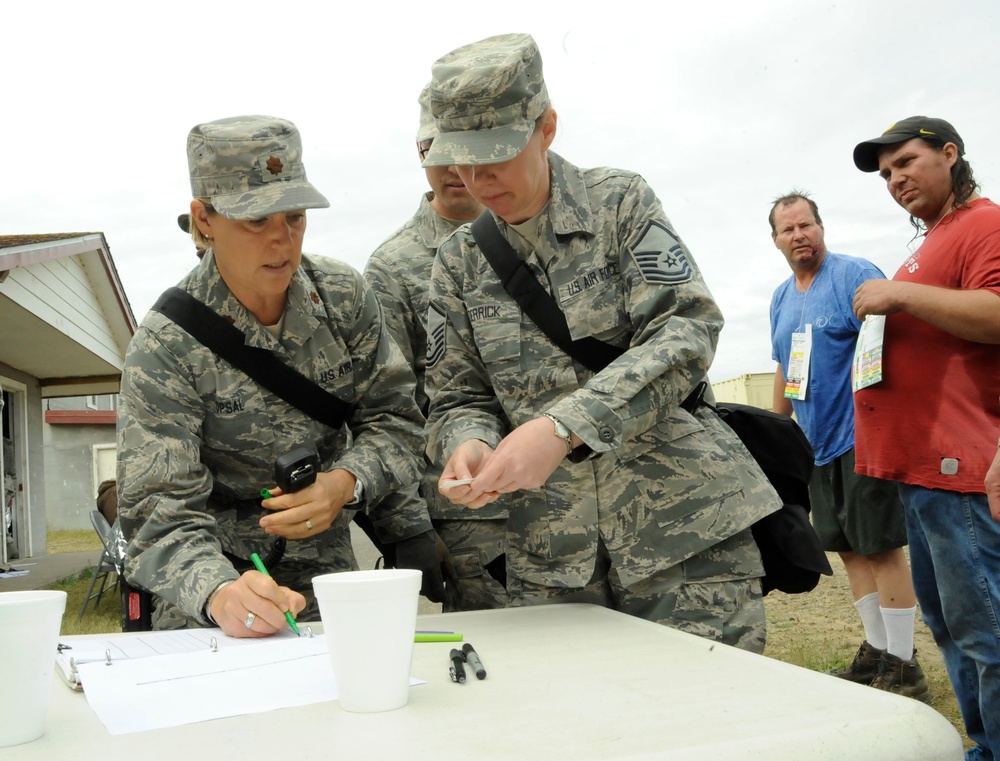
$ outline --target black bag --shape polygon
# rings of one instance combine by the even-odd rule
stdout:
[[[832,575],[832,570],[809,518],[810,504],[807,486],[813,467],[814,453],[805,435],[792,418],[747,405],[725,403],[712,406],[702,400],[707,384],[702,381],[681,405],[692,414],[701,404],[714,409],[743,442],[783,501],[782,509],[758,521],[751,527],[764,564],[763,595],[774,589],[790,593],[807,592],[816,587],[820,574]],[[471,231],[481,251],[499,277],[506,291],[541,330],[563,351],[596,373],[623,353],[622,349],[589,337],[575,341],[571,338],[565,316],[551,295],[545,290],[502,235],[489,211],[485,210],[471,225]]]
[[[817,587],[820,575],[832,575],[832,569],[818,537],[809,520],[810,504],[808,485],[814,465],[814,451],[799,425],[790,417],[752,406],[733,403],[719,403],[711,406],[740,439],[761,468],[783,502],[782,509],[765,517],[753,524],[752,531],[764,564],[763,595],[774,589],[793,594],[807,592]]]

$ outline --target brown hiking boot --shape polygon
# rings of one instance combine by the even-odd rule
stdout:
[[[929,702],[931,697],[925,675],[916,659],[915,649],[911,660],[905,661],[887,652],[882,652],[878,673],[871,683],[871,687],[919,700],[924,703]]]
[[[846,680],[861,684],[869,685],[879,672],[881,658],[885,651],[875,648],[866,639],[861,645],[851,664],[843,669],[829,671],[830,674]]]

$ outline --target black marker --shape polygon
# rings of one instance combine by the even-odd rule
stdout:
[[[451,678],[453,682],[464,683],[466,680],[466,675],[463,663],[464,661],[462,652],[456,649],[451,649],[450,654],[450,658],[453,664],[449,670]]]
[[[477,679],[481,680],[486,678],[487,673],[476,651],[470,643],[466,643],[462,649],[466,660],[476,675]]]

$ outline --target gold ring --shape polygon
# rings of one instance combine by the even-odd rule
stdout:
[[[313,527],[311,520],[307,519],[305,522],[305,524],[307,531],[312,531]]]

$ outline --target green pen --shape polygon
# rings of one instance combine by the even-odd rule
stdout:
[[[416,631],[414,641],[416,643],[441,642],[457,642],[463,640],[463,634],[459,632],[429,631]]]
[[[258,554],[255,552],[251,554],[251,560],[258,571],[270,577],[270,574],[262,562]],[[297,636],[301,636],[300,632],[294,619],[289,611],[285,611],[284,615],[290,627],[295,633]]]

